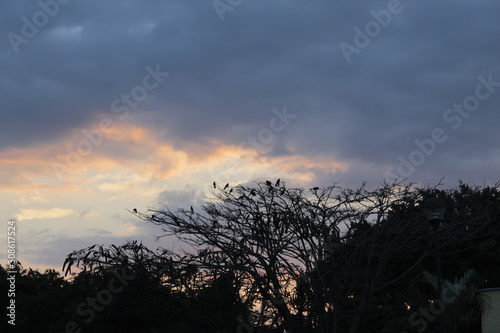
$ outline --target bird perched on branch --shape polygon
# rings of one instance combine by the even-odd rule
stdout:
[[[223,190],[226,190],[229,185],[229,183],[228,183],[224,186]]]
[[[134,207],[133,212],[137,214],[138,212],[136,208],[135,209]]]
[[[214,190],[216,187],[216,182],[214,180],[213,184]]]
[[[194,212],[193,206],[190,206],[190,209],[191,213],[195,213]]]
[[[280,184],[280,179],[277,179],[276,184],[275,182],[275,186],[279,186]]]
[[[272,183],[268,180],[265,181],[267,186],[272,186]]]

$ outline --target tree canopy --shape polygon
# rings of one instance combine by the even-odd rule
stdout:
[[[48,331],[63,331],[62,325],[72,320],[84,331],[112,331],[121,325],[135,332],[232,332],[286,330],[290,332],[433,332],[436,328],[435,254],[433,231],[423,215],[420,207],[424,199],[436,196],[445,200],[447,210],[439,231],[443,278],[450,300],[444,308],[450,332],[480,332],[480,306],[474,292],[477,288],[500,287],[500,186],[473,186],[459,182],[456,188],[424,187],[404,183],[382,184],[372,191],[364,184],[357,189],[343,188],[337,184],[309,189],[287,187],[285,182],[278,180],[216,189],[201,207],[187,207],[172,211],[168,206],[151,208],[143,212],[130,212],[146,222],[161,226],[162,233],[157,237],[176,236],[186,245],[183,251],[173,252],[160,248],[154,251],[135,241],[118,246],[93,245],[68,255],[63,268],[68,277],[76,270],[71,279],[64,280],[54,272],[21,274],[30,284],[45,283],[47,288],[40,294],[24,288],[31,307],[46,306],[48,299],[58,299],[56,317],[50,320],[31,318],[29,325],[46,325]],[[19,311],[33,311],[30,306]],[[94,306],[89,297],[97,300]]]

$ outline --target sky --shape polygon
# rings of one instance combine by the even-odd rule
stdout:
[[[6,258],[7,222],[13,218],[16,222],[17,259],[26,267],[61,269],[66,254],[93,244],[121,244],[130,239],[138,239],[154,249],[159,246],[174,249],[181,245],[165,238],[155,243],[162,229],[139,220],[130,210],[146,211],[150,207],[199,207],[211,193],[213,181],[231,186],[280,177],[287,185],[300,187],[327,186],[336,183],[345,187],[359,187],[364,180],[372,188],[397,178],[424,185],[435,185],[444,177],[444,186],[455,187],[459,181],[481,185],[500,181],[500,108],[500,3],[496,0],[471,1],[455,0],[356,1],[210,0],[205,1],[133,0],[44,0],[0,2],[0,218],[3,222],[1,255]]]

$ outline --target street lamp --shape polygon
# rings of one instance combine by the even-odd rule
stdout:
[[[434,232],[434,238],[436,250],[436,260],[437,280],[437,285],[438,301],[440,301],[440,306],[444,306],[442,300],[442,281],[441,264],[440,255],[439,232],[438,233],[441,222],[444,220],[444,214],[446,209],[445,204],[443,199],[435,197],[425,199],[421,207],[426,217],[430,224],[433,228]],[[442,333],[446,333],[444,313],[440,313],[438,318],[439,332]]]
[[[446,209],[445,204],[443,199],[435,197],[432,197],[425,200],[424,201],[421,207],[429,222],[433,227],[439,227],[440,222],[444,219],[444,214]]]

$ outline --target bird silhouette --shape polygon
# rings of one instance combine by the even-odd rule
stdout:
[[[216,182],[214,180],[213,184],[214,190],[216,187]]]
[[[250,195],[255,196],[256,194],[255,190],[253,188],[250,193]]]
[[[276,184],[275,182],[275,186],[279,186],[280,184],[280,179],[277,179]]]
[[[229,183],[227,183],[224,187],[223,189],[226,190],[229,185]]]
[[[135,213],[137,213],[138,212],[136,208],[134,208],[133,211]]]
[[[194,213],[194,210],[192,205],[190,208],[191,213]]]
[[[268,186],[272,186],[272,183],[268,180],[266,180],[266,185]]]
[[[232,193],[233,189],[231,188],[229,192],[230,193]]]
[[[154,220],[155,219],[155,215],[152,215],[151,218],[152,219]]]

